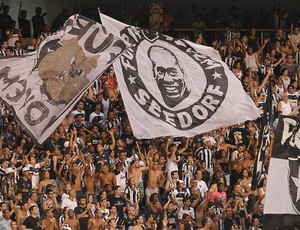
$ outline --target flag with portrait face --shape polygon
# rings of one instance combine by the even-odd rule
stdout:
[[[249,96],[245,93],[240,82],[221,59],[217,51],[210,47],[195,44],[185,40],[173,38],[159,33],[150,31],[121,23],[100,13],[102,23],[128,42],[131,47],[114,63],[114,67],[127,113],[135,136],[139,138],[150,138],[169,135],[190,137],[194,135],[219,128],[224,125],[232,125],[259,117],[259,111]]]
[[[291,229],[287,227],[300,227],[300,124],[298,118],[286,116],[280,116],[274,139],[273,149],[268,172],[267,186],[265,198],[264,217],[264,229],[268,230],[281,229]]]
[[[116,58],[126,50],[127,46],[121,38],[110,33],[101,25],[89,19],[79,15],[73,15],[66,22],[63,30],[54,35],[47,37],[40,45],[36,55],[23,56],[4,58],[0,60],[0,96],[12,109],[16,118],[32,136],[35,140],[41,143],[46,139],[61,122],[69,111],[73,108],[76,102],[80,99],[82,94],[92,85],[94,80],[106,69],[113,63]]]

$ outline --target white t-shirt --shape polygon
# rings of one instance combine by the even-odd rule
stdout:
[[[208,190],[208,188],[206,184],[203,180],[199,181],[197,183],[197,188],[199,189],[201,197],[204,197],[205,194]]]
[[[190,215],[193,219],[195,219],[195,215],[194,208],[190,207],[189,210],[183,210],[183,207],[181,207],[178,213],[178,219],[181,220],[183,215],[186,214]]]
[[[62,210],[64,207],[68,207],[68,208],[73,210],[74,212],[74,210],[78,205],[76,200],[75,198],[72,202],[68,197],[68,199],[64,199],[62,202],[61,207]]]

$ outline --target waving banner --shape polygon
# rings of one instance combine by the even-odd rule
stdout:
[[[294,117],[281,116],[276,130],[272,154],[270,162],[265,200],[264,217],[264,229],[268,230],[279,229],[293,229],[288,227],[300,227],[300,148],[300,124],[298,119]]]
[[[139,138],[150,138],[170,135],[191,137],[191,136],[218,128],[224,125],[231,125],[259,117],[259,111],[250,98],[244,91],[240,82],[228,68],[213,48],[199,45],[183,40],[174,38],[155,32],[149,31],[121,23],[100,13],[102,23],[129,43],[130,48],[114,63],[114,67],[128,116],[135,136]]]
[[[0,97],[7,102],[11,106],[18,121],[24,126],[34,139],[41,143],[47,138],[60,123],[68,112],[72,109],[81,96],[91,85],[96,78],[109,66],[113,63],[116,58],[126,50],[127,46],[122,39],[106,31],[104,27],[97,23],[89,19],[79,15],[73,15],[65,23],[64,30],[54,35],[48,37],[40,44],[37,55],[1,59],[0,64]]]

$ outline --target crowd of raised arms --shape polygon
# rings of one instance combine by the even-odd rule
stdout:
[[[16,121],[9,105],[1,102],[0,127],[1,131],[0,146],[0,229],[57,229],[70,230],[117,229],[134,230],[147,229],[168,230],[208,229],[212,230],[255,229],[263,229],[263,215],[268,169],[274,135],[272,131],[266,154],[263,178],[255,191],[251,190],[253,167],[258,150],[260,127],[260,119],[228,127],[224,126],[214,131],[199,134],[193,138],[167,136],[148,140],[139,140],[133,135],[123,102],[126,98],[121,97],[114,69],[111,67],[98,78],[90,89],[84,93],[73,109],[42,146],[35,145],[32,139]],[[259,41],[255,28],[250,28],[249,32],[242,34],[227,25],[222,41],[213,41],[211,45],[216,49],[258,107],[262,109],[266,99],[267,83],[272,85],[273,131],[280,115],[299,116],[299,82],[300,40],[299,27],[295,24],[289,33],[277,28],[276,34]],[[31,22],[26,19],[26,11],[20,8],[18,21],[19,29],[15,28],[15,21],[8,15],[10,7],[2,4],[0,17],[1,43],[0,56],[19,55],[36,50],[38,35],[46,36],[50,31],[44,21],[41,7],[36,7],[36,14],[32,19],[33,39],[31,33]],[[60,28],[66,19],[67,12],[62,12],[54,22],[55,28]],[[198,33],[194,43],[203,44],[205,36]],[[233,114],[235,108],[230,108]]]

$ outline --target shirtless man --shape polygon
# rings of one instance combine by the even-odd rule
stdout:
[[[72,165],[70,176],[70,180],[72,188],[72,189],[76,191],[77,197],[78,198],[81,194],[82,190],[81,185],[81,178],[84,171],[84,167],[83,166],[79,167],[76,162],[73,162]]]
[[[255,163],[253,162],[255,161],[251,160],[251,156],[249,152],[246,150],[245,149],[243,156],[239,161],[237,167],[237,172],[240,173],[245,169],[246,170],[249,172],[251,171],[251,166]]]
[[[88,229],[91,230],[98,230],[102,229],[101,230],[105,229],[105,223],[102,219],[102,212],[98,209],[96,209],[94,213],[95,217],[96,218],[90,218],[88,221]]]
[[[45,213],[45,219],[42,220],[41,225],[42,225],[42,229],[47,230],[56,230],[58,227],[52,211],[51,209],[46,209],[44,215]]]
[[[94,195],[95,193],[95,184],[96,180],[95,175],[89,166],[88,168],[87,166],[86,171],[84,174],[84,177],[83,177],[86,189],[86,193],[89,195]]]
[[[142,174],[140,174],[144,171],[149,170],[149,167],[145,166],[146,167],[140,167],[140,162],[141,161],[137,160],[131,163],[133,164],[130,167],[129,174],[128,178],[134,177],[137,188],[139,186],[140,178]]]
[[[21,206],[21,210],[16,213],[16,220],[18,228],[21,228],[21,225],[24,220],[27,216],[27,212],[28,212],[30,205],[29,207],[29,203],[22,203]]]
[[[75,218],[74,211],[71,209],[69,209],[68,214],[68,219],[67,217],[64,223],[65,224],[70,226],[72,230],[80,230],[80,225],[79,220]]]
[[[146,201],[148,205],[150,196],[154,193],[158,193],[159,195],[159,187],[163,185],[166,179],[162,171],[160,170],[158,162],[153,162],[152,165],[149,170],[147,186],[145,191],[146,195]]]
[[[138,215],[136,218],[136,225],[131,229],[134,230],[141,230],[145,229],[144,224],[144,220],[142,215]]]
[[[102,168],[102,172],[100,173],[98,177],[100,181],[100,185],[102,190],[104,190],[104,186],[108,184],[113,188],[117,185],[116,181],[116,177],[114,173],[110,173],[109,170],[109,165],[105,164]]]

